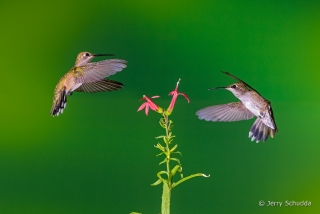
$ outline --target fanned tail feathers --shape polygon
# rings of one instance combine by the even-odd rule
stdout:
[[[276,130],[273,129],[264,124],[260,118],[257,118],[251,128],[249,134],[249,138],[251,138],[251,142],[252,141],[256,140],[257,144],[262,138],[262,140],[264,143],[267,139],[269,135],[273,138],[276,131]]]
[[[52,107],[50,114],[52,116],[57,116],[61,113],[63,113],[63,111],[66,106],[67,101],[66,97],[66,93],[65,86],[64,88],[59,91],[59,92],[55,94]]]

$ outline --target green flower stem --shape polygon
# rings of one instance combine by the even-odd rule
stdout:
[[[149,107],[152,111],[153,110],[162,115],[162,117],[159,122],[160,126],[166,130],[166,136],[162,135],[155,138],[158,139],[162,138],[166,146],[162,146],[159,142],[154,146],[162,152],[156,156],[165,155],[165,159],[161,161],[159,165],[166,164],[167,171],[161,171],[157,173],[158,180],[151,184],[153,186],[163,183],[163,188],[161,210],[161,214],[170,214],[170,206],[171,192],[173,188],[185,181],[198,176],[207,177],[205,174],[199,173],[188,176],[184,178],[182,171],[182,166],[179,159],[170,156],[174,153],[182,155],[179,151],[176,151],[178,144],[174,145],[170,149],[170,144],[172,143],[174,136],[172,135],[171,128],[173,127],[172,122],[169,118],[173,110],[176,100],[179,95],[183,96],[189,103],[190,101],[187,95],[183,93],[178,92],[179,78],[175,89],[168,94],[172,96],[172,99],[168,109],[163,109],[152,102],[151,99],[145,96],[144,95],[142,99],[147,101],[138,108],[138,112],[139,111],[145,108],[145,111],[148,116]],[[178,171],[180,174],[181,178],[177,183],[171,182],[173,178]],[[170,170],[170,161],[176,162],[176,165]],[[155,98],[160,96],[154,96],[150,98]],[[133,212],[130,214],[137,214],[139,213]]]
[[[164,214],[170,214],[170,204],[171,194],[171,190],[168,185],[168,183],[164,181],[163,184],[163,191],[162,198],[161,213]]]
[[[160,125],[166,130],[166,135],[157,137],[163,139],[166,145],[167,146],[163,147],[158,143],[155,147],[161,150],[163,152],[160,154],[165,154],[165,160],[160,163],[161,164],[165,162],[166,164],[167,171],[162,171],[158,173],[159,180],[151,185],[157,185],[163,182],[163,190],[162,197],[161,214],[170,214],[170,205],[171,193],[172,189],[180,184],[185,181],[198,176],[205,177],[210,177],[202,173],[197,173],[183,178],[182,172],[182,168],[179,159],[175,158],[171,158],[171,153],[177,153],[181,155],[181,153],[177,151],[175,152],[177,145],[174,145],[170,150],[170,143],[172,142],[173,138],[171,130],[172,121],[168,120],[168,115],[164,114],[163,113],[163,117],[160,121]],[[175,175],[177,171],[181,174],[181,178],[177,183],[172,183],[173,176]],[[170,167],[170,160],[174,161],[178,163],[171,171]],[[160,174],[167,174],[167,179],[163,179]]]
[[[161,213],[164,214],[170,214],[170,209],[171,189],[171,184],[172,176],[170,168],[170,150],[169,145],[171,138],[169,132],[170,134],[170,127],[171,123],[169,123],[168,118],[168,116],[164,115],[165,126],[164,126],[166,130],[166,135],[164,141],[166,144],[166,148],[165,152],[166,158],[165,157],[167,169],[168,180],[163,182],[163,189],[162,200]]]

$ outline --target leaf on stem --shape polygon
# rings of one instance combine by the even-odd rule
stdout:
[[[154,138],[158,139],[161,138],[166,138],[166,136],[162,135]]]
[[[172,184],[172,188],[173,188],[177,186],[183,182],[192,178],[201,176],[202,177],[210,177],[210,175],[206,175],[202,173],[198,173],[196,174],[195,174],[185,177],[181,179],[177,182]]]
[[[180,165],[176,165],[171,171],[172,172],[170,172],[172,177],[175,175],[177,171],[182,172],[181,166]]]
[[[161,175],[162,174],[166,174],[168,177],[168,173],[165,171],[161,171],[157,173],[157,177],[159,178],[157,181],[150,185],[154,186],[160,184],[162,182],[166,182],[166,179],[162,178]]]
[[[171,147],[170,152],[172,152],[177,148],[178,144],[176,144],[172,149]]]
[[[181,165],[180,160],[176,158],[170,158],[169,160],[175,161],[180,165]]]
[[[158,179],[157,181],[150,185],[155,186],[160,184],[164,181],[162,179]]]
[[[158,144],[153,147],[157,148],[163,152],[165,151],[165,149],[160,143],[156,143]]]
[[[164,124],[160,119],[159,123],[162,128],[166,128],[165,122]]]
[[[155,156],[159,156],[164,154],[165,156],[165,153],[163,152],[160,153]]]
[[[164,163],[166,163],[167,159],[166,158],[161,162],[158,164],[160,165]]]
[[[182,153],[178,151],[174,152],[171,153],[176,153],[181,155],[182,157]]]

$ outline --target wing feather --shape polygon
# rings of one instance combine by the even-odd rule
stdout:
[[[97,62],[89,63],[83,66],[80,66],[79,69],[83,69],[84,73],[83,75],[76,78],[76,83],[84,83],[95,82],[103,79],[109,76],[121,71],[128,66],[126,66],[127,61],[120,59],[108,59],[110,60],[105,60]]]
[[[198,110],[200,111],[195,112],[199,119],[203,119],[207,121],[221,121],[228,122],[244,120],[248,120],[254,117],[254,114],[249,111],[241,102],[234,102],[232,103],[219,105],[211,106]]]
[[[103,80],[95,82],[84,83],[74,91],[81,92],[92,93],[110,91],[117,90],[123,88],[124,85],[121,83],[116,81],[110,80],[106,79],[108,80]]]

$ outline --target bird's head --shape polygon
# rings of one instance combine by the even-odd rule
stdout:
[[[75,65],[78,66],[82,66],[90,62],[91,62],[92,59],[97,56],[114,56],[114,54],[93,54],[89,52],[80,52],[77,57]]]
[[[240,94],[241,95],[248,91],[248,90],[245,84],[241,82],[237,82],[239,83],[235,83],[225,87],[222,87],[210,88],[207,90],[223,89],[224,89],[231,91],[237,98]]]

